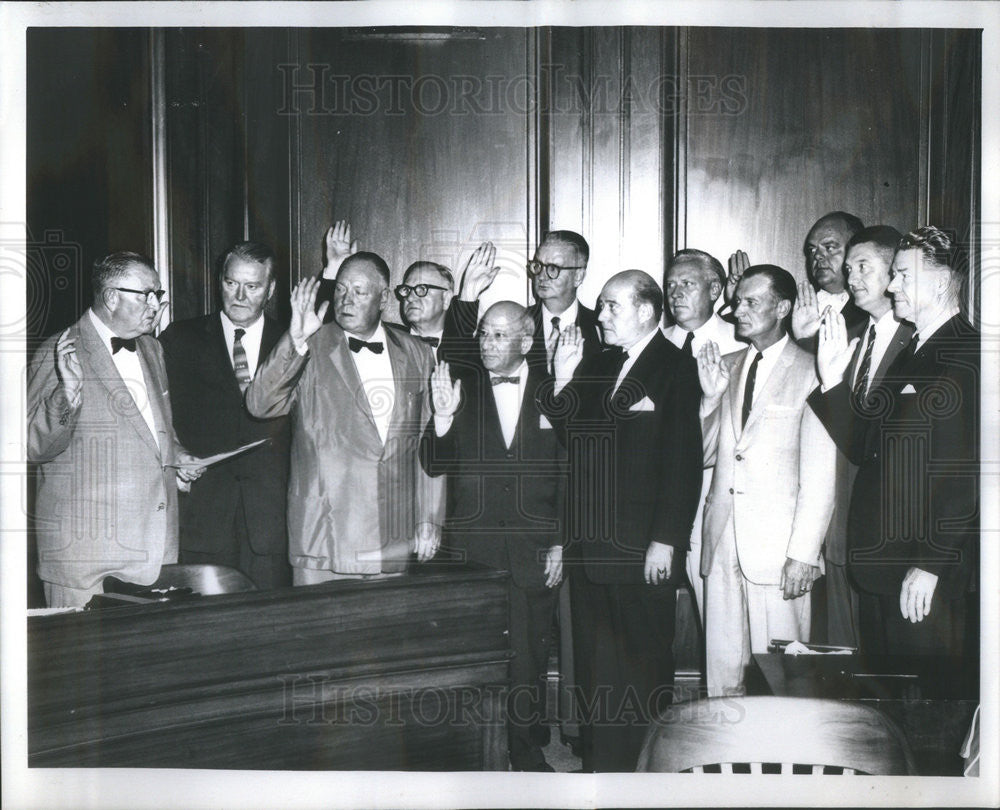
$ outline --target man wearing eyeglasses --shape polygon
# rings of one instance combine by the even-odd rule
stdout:
[[[49,607],[81,607],[103,589],[103,580],[109,575],[144,586],[155,582],[162,564],[178,561],[177,488],[186,487],[202,473],[199,462],[182,448],[174,435],[166,372],[160,346],[150,334],[166,304],[158,275],[150,259],[132,252],[117,252],[96,262],[93,269],[93,304],[78,321],[64,331],[47,339],[33,357],[27,372],[27,458],[37,466],[37,515],[38,571]]]
[[[160,335],[169,377],[175,428],[184,445],[203,456],[234,450],[259,439],[268,439],[262,445],[213,465],[189,494],[180,497],[180,559],[182,563],[226,565],[244,572],[261,590],[291,585],[286,524],[286,504],[290,433],[287,419],[261,420],[251,417],[244,406],[244,393],[259,366],[283,333],[282,325],[263,312],[275,289],[274,267],[276,258],[270,247],[256,242],[238,242],[224,253],[219,274],[221,309],[211,314],[173,323]]]
[[[340,262],[333,291],[334,322],[323,324],[329,303],[316,304],[320,278],[302,280],[291,292],[291,326],[262,364],[245,394],[249,413],[261,419],[292,414],[292,442],[288,497],[289,552],[294,585],[308,585],[346,577],[362,577],[405,572],[412,550],[422,562],[437,553],[444,508],[444,481],[431,478],[421,467],[417,449],[423,425],[430,419],[430,377],[434,361],[429,346],[400,330],[385,328],[380,316],[389,296],[389,268],[381,257],[371,252],[356,252]]]

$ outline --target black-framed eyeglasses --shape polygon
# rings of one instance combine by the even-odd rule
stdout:
[[[161,302],[166,291],[161,289],[141,290],[118,287],[113,287],[113,289],[124,292],[127,292],[143,296],[148,302],[151,296],[154,296],[157,304]]]
[[[446,291],[450,288],[437,285],[420,283],[422,284],[412,285],[400,284],[395,289],[396,296],[401,300],[408,298],[413,292],[417,297],[424,298],[430,289]]]
[[[585,266],[562,266],[543,263],[536,260],[532,260],[526,263],[526,270],[529,275],[535,277],[539,276],[544,272],[547,277],[551,279],[557,278],[563,270],[571,270],[584,269]]]

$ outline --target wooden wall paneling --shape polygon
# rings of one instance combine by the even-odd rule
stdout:
[[[141,29],[31,28],[27,33],[26,135],[27,293],[25,324],[29,353],[39,340],[75,322],[91,302],[90,274],[93,261],[114,250],[132,250],[152,254],[152,228],[149,123],[150,106],[147,33]]]
[[[685,246],[704,249],[723,261],[738,247],[747,250],[752,261],[778,263],[800,278],[804,276],[803,241],[812,222],[826,211],[840,209],[857,214],[867,223],[886,223],[906,231],[916,221],[919,196],[921,101],[920,76],[921,34],[915,30],[811,30],[691,28],[687,32],[686,82],[688,105],[684,199],[687,226]]]
[[[363,250],[373,250],[388,260],[395,285],[408,265],[419,258],[440,261],[458,272],[478,243],[488,239],[497,244],[501,273],[483,303],[502,298],[525,300],[524,266],[532,237],[528,232],[528,129],[533,125],[534,77],[526,72],[531,31],[496,28],[481,31],[399,32],[316,29],[300,32],[294,84],[315,81],[319,96],[299,91],[294,100],[293,151],[299,150],[292,169],[293,219],[302,252],[292,276],[318,273],[322,266],[322,241],[325,230],[335,219],[348,218]],[[393,299],[384,315],[399,321],[398,304]]]
[[[168,155],[172,320],[180,320],[208,313],[215,308],[217,295],[214,280],[215,261],[226,247],[244,236],[244,151],[242,95],[242,32],[231,29],[173,29],[166,33],[166,74]]]
[[[290,29],[271,28],[254,28],[245,30],[243,105],[244,117],[246,203],[245,208],[247,238],[265,243],[275,250],[277,257],[276,275],[278,281],[270,312],[285,321],[289,315],[290,269],[298,264],[292,250],[293,228],[293,207],[290,169],[296,154],[291,139],[296,118],[288,114],[284,74],[278,66],[289,64],[293,33]]]

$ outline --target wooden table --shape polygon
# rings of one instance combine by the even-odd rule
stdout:
[[[344,580],[316,586],[197,598],[172,604],[141,605],[28,619],[29,765],[271,769],[491,770],[507,768],[504,707],[509,665],[506,573],[478,569],[454,569],[369,581]]]
[[[979,661],[932,656],[791,655],[776,654],[755,654],[747,679],[747,694],[840,699],[872,703],[898,724],[909,742],[920,775],[962,775],[962,760],[958,753],[972,720],[979,698]]]

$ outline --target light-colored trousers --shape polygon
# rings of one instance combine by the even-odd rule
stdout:
[[[809,641],[811,602],[809,593],[791,600],[784,600],[779,585],[759,585],[746,580],[740,567],[736,545],[733,520],[731,515],[705,582],[706,677],[709,696],[745,694],[744,675],[753,653],[766,653],[770,639]]]

